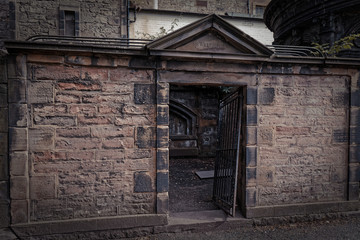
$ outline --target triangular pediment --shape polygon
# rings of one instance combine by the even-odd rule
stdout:
[[[208,53],[214,52],[227,53],[231,54],[238,53],[242,53],[241,51],[227,42],[226,42],[224,38],[215,32],[211,31],[207,31],[207,32],[189,42],[174,48],[174,49],[184,51],[189,51],[210,52]]]
[[[226,21],[217,15],[213,14],[208,16],[167,35],[148,44],[147,47],[149,50],[162,51],[171,51],[195,53],[212,53],[227,54],[248,55],[269,56],[273,54],[273,52],[265,46]]]

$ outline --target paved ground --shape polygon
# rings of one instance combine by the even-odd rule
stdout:
[[[0,239],[3,240],[13,240],[17,239],[15,235],[14,235],[12,231],[7,228],[1,228],[0,231]]]
[[[169,233],[156,235],[142,238],[137,238],[143,240],[147,239],[152,240],[187,240],[191,239],[202,240],[222,240],[257,239],[265,239],[288,240],[299,239],[322,240],[342,239],[359,240],[360,238],[360,217],[350,217],[345,219],[329,220],[318,221],[310,223],[299,223],[275,226],[246,227],[242,229],[235,229],[224,231],[214,231],[203,233]]]
[[[169,204],[170,212],[176,213],[177,212],[197,211],[208,210],[214,210],[218,208],[213,204],[212,199],[213,179],[201,179],[194,173],[197,171],[214,170],[214,159],[208,158],[183,158],[181,159],[177,158],[175,159],[170,159],[170,176],[169,174],[170,181]]]
[[[195,233],[184,232],[172,233],[166,233],[138,238],[134,238],[131,240],[189,240],[193,239],[200,240],[239,240],[244,239],[265,240],[286,240],[295,240],[299,239],[304,240],[336,240],[340,239],[353,240],[360,240],[360,215],[357,217],[350,217],[343,219],[317,221],[309,223],[296,223],[283,225],[269,226],[260,226],[252,227],[234,228],[230,230],[222,231],[217,231],[216,228],[209,232]],[[16,238],[11,232],[6,229],[0,229],[0,240],[12,240]]]

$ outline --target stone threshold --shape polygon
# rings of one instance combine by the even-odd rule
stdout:
[[[274,225],[279,225],[297,222],[311,222],[319,220],[354,217],[360,217],[360,211],[346,211],[329,213],[319,212],[315,214],[307,214],[291,215],[279,217],[263,217],[246,219],[237,211],[237,216],[233,217],[227,215],[221,210],[210,210],[207,211],[171,213],[168,219],[168,225],[162,226],[155,226],[154,229],[153,234],[185,232],[197,232],[220,231],[224,231],[232,229],[251,228],[255,226]]]
[[[221,210],[210,210],[206,211],[198,211],[188,212],[170,213],[168,220],[168,225],[164,226],[158,226],[154,227],[154,234],[168,232],[170,233],[187,231],[194,232],[198,232],[220,230],[226,230],[234,228],[234,227],[239,228],[252,227],[253,223],[253,219],[247,219],[242,216],[240,212],[236,212],[235,217],[231,217]]]

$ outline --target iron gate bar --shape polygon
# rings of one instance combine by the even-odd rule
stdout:
[[[242,98],[241,89],[237,90],[220,101],[219,111],[218,132],[218,145],[216,153],[216,158],[214,176],[213,198],[216,204],[231,216],[235,215],[236,198],[237,180],[238,170],[240,139],[241,117]]]

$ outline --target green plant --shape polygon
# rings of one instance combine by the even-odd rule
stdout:
[[[148,39],[153,40],[160,38],[174,31],[176,27],[177,26],[178,26],[179,19],[175,18],[172,22],[169,29],[167,29],[164,27],[160,27],[159,31],[154,34],[152,34],[141,32],[136,32],[139,36],[140,34],[140,38],[144,39]]]
[[[351,49],[354,45],[354,40],[360,38],[360,34],[351,34],[338,40],[334,42],[334,44],[330,46],[330,44],[329,43],[323,44],[316,43],[312,43],[313,46],[322,53],[326,55],[327,56],[335,57],[340,51]],[[319,53],[314,53],[315,55],[319,55]]]

